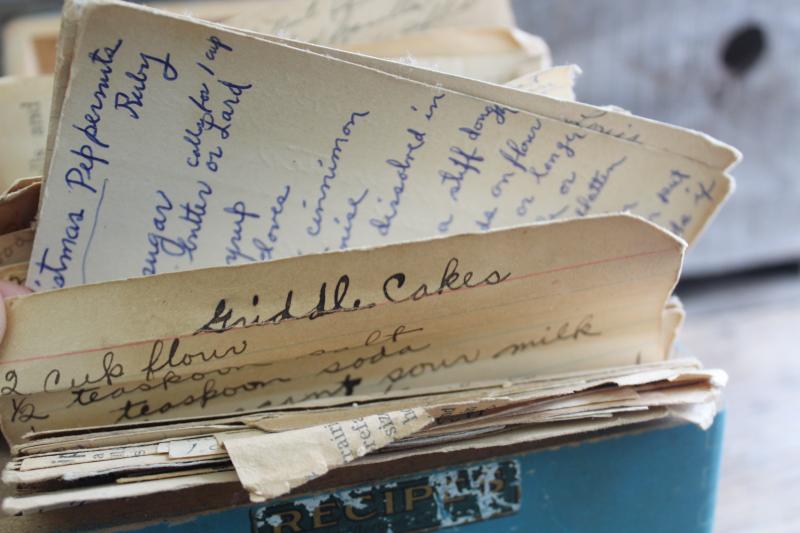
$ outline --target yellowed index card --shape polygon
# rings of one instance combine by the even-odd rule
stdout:
[[[427,0],[423,2],[410,2],[406,0],[363,0],[356,2],[349,0],[271,0],[267,9],[262,4],[242,9],[237,13],[221,21],[226,25],[258,32],[335,46],[391,39],[435,28],[444,28],[490,26],[510,27],[515,26],[511,0]]]
[[[406,0],[269,0],[202,1],[154,2],[159,9],[242,28],[256,29],[268,33],[339,45],[397,37],[438,27],[509,26],[515,25],[510,0],[427,0],[423,2],[410,2]],[[6,74],[32,76],[53,73],[56,62],[56,49],[59,33],[59,16],[49,13],[21,17],[8,22],[3,29],[3,60]]]
[[[0,347],[3,398],[1,403],[6,435],[20,435],[34,427],[40,430],[199,415],[292,404],[319,398],[398,391],[405,389],[659,360],[665,357],[662,329],[663,311],[679,272],[684,244],[663,230],[639,218],[617,214],[375,248],[304,256],[262,263],[191,271],[42,293],[8,300],[8,332]]]
[[[517,29],[493,27],[438,28],[397,38],[344,46],[348,51],[395,60],[417,66],[470,78],[497,83],[504,83],[530,72],[537,71],[550,67],[551,61],[549,49],[542,39]]]
[[[0,190],[6,190],[16,179],[32,176],[41,176],[44,170],[45,152],[53,83],[50,75],[41,77],[23,78],[10,77],[0,78],[0,143]]]
[[[583,111],[581,106],[494,85],[441,75],[453,89],[398,77],[395,69],[408,69],[435,82],[440,74],[395,64],[383,73],[365,59],[358,64],[210,25],[123,4],[90,2],[67,7],[66,15],[73,18],[74,51],[64,53],[61,118],[53,133],[53,152],[28,279],[29,287],[39,290],[217,265],[232,264],[511,226],[529,222],[628,210],[650,219],[691,242],[731,189],[725,167],[709,159],[735,160],[736,152],[693,133],[602,111],[612,119],[640,125],[654,140],[645,145],[639,135],[611,132],[613,123],[552,118],[561,108]],[[526,108],[541,104],[546,116],[484,98],[493,95],[514,100]]]

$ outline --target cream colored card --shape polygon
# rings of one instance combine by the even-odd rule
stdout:
[[[729,170],[741,158],[741,154],[734,148],[699,132],[685,129],[637,116],[615,106],[594,106],[578,102],[562,103],[549,98],[543,98],[509,87],[500,87],[444,73],[417,68],[378,58],[360,55],[338,49],[267,35],[241,31],[259,39],[313,52],[389,73],[428,85],[439,86],[458,92],[497,102],[584,129],[621,139],[653,149],[693,159],[714,170],[721,171]],[[690,242],[697,236],[697,232],[687,234]]]
[[[45,150],[52,92],[52,76],[43,76],[30,78],[20,78],[10,77],[0,78],[0,138],[0,190],[5,190],[18,178],[42,175],[44,170]]]
[[[501,379],[664,359],[662,311],[678,277],[684,245],[670,234],[639,218],[619,215],[572,220],[370,249],[311,255],[242,266],[198,270],[35,294],[8,300],[8,331],[0,347],[4,433],[12,439],[28,431],[224,413],[354,394],[369,394],[489,379]]]
[[[514,18],[509,0],[428,0],[424,2],[410,2],[403,0],[285,0],[202,1],[154,2],[158,8],[203,19],[251,29],[258,29],[302,39],[339,44],[385,39],[436,27],[475,26],[487,25],[514,26]],[[56,14],[38,14],[16,18],[3,27],[3,56],[5,72],[12,75],[31,76],[53,73],[55,66],[60,19]]]
[[[53,154],[27,284],[37,290],[215,265],[230,264],[508,226],[538,220],[630,209],[692,240],[730,190],[730,180],[722,169],[685,155],[709,143],[691,132],[652,126],[663,149],[589,125],[578,126],[446,89],[408,80],[340,60],[127,5],[90,2],[65,12],[78,21],[73,55],[65,53],[58,85],[69,68],[70,77],[53,143]],[[463,87],[561,106],[575,105],[461,78]],[[735,159],[733,151],[720,146],[706,156],[724,153]],[[65,50],[69,50],[71,31],[65,33]],[[678,139],[670,152],[668,136]],[[412,69],[437,79],[434,72]],[[683,146],[691,138],[698,146]]]
[[[406,0],[363,0],[356,2],[349,0],[272,0],[266,9],[263,4],[241,9],[235,14],[220,21],[226,25],[266,34],[279,35],[300,40],[336,46],[392,39],[430,29],[446,27],[515,26],[515,21],[510,0],[427,0],[423,2],[410,2]]]
[[[545,42],[540,38],[517,29],[492,27],[438,28],[397,38],[343,46],[348,51],[389,59],[469,78],[496,83],[505,83],[524,74],[549,68],[551,64],[550,52]]]
[[[581,73],[581,69],[576,65],[562,65],[524,74],[505,83],[506,86],[553,98],[571,101],[575,100],[574,86],[577,78]]]

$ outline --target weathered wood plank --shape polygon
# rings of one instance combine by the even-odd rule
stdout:
[[[745,160],[733,171],[739,190],[688,256],[686,274],[696,275],[800,259],[800,149],[800,126],[796,118],[800,113],[800,69],[796,68],[800,50],[800,3],[793,0],[669,0],[575,0],[568,2],[556,0],[515,0],[514,5],[520,27],[543,36],[551,46],[555,63],[576,62],[585,71],[575,88],[579,99],[597,104],[615,104],[641,115],[703,131],[740,148]],[[727,66],[723,59],[736,31],[757,27],[763,39],[759,54],[757,38],[735,41]]]

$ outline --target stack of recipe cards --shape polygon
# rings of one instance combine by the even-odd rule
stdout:
[[[513,28],[514,19],[509,0],[429,0],[425,2],[408,2],[404,0],[240,0],[220,2],[198,1],[158,2],[158,8],[240,28],[385,57],[491,81],[505,82],[521,74],[526,74],[549,66],[549,52],[542,39]],[[9,22],[3,29],[4,66],[7,74],[21,76],[51,74],[55,68],[60,19],[58,15],[39,14],[20,17]]]
[[[674,417],[709,426],[726,377],[720,370],[704,370],[696,360],[668,360],[684,312],[672,296],[684,254],[733,188],[727,171],[740,157],[735,150],[704,135],[634,116],[624,111],[569,102],[575,68],[537,70],[500,84],[464,76],[464,71],[384,58],[404,55],[408,31],[373,47],[332,48],[107,0],[82,0],[65,4],[56,66],[44,181],[25,284],[36,293],[6,300],[8,329],[0,347],[2,428],[14,455],[2,478],[18,490],[2,504],[7,513],[22,513],[239,481],[255,502],[281,496],[334,469],[396,461],[432,453],[505,446]],[[435,31],[412,10],[390,16],[422,34],[412,43],[438,63],[453,29]],[[498,45],[488,62],[509,72]]]

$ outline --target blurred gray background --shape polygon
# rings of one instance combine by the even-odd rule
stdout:
[[[519,26],[542,36],[552,47],[555,63],[575,62],[585,70],[575,89],[580,100],[595,104],[614,104],[640,115],[702,131],[738,148],[745,158],[732,172],[737,181],[737,191],[687,258],[687,275],[711,274],[795,262],[800,256],[800,91],[800,1],[791,0],[515,0],[514,4]]]

